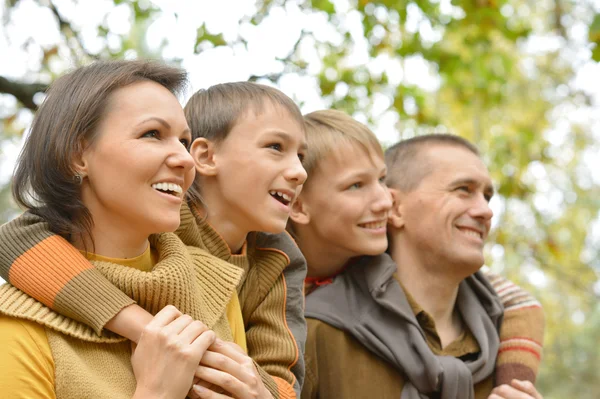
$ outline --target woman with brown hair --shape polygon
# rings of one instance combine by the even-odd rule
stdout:
[[[173,232],[180,225],[180,211],[186,191],[194,179],[194,163],[188,151],[191,135],[182,108],[175,95],[186,82],[186,73],[180,69],[153,62],[134,61],[96,62],[76,70],[58,79],[51,87],[33,122],[14,175],[13,192],[15,199],[29,211],[21,219],[41,217],[55,234],[41,239],[40,247],[68,254],[80,250],[91,262],[81,272],[76,265],[46,272],[61,278],[46,279],[43,269],[35,279],[94,287],[112,283],[122,290],[125,305],[136,302],[147,311],[156,315],[144,330],[133,355],[129,341],[108,333],[101,335],[79,322],[85,315],[69,314],[65,317],[51,310],[48,304],[60,307],[60,294],[39,302],[9,284],[0,287],[0,339],[4,349],[0,355],[0,382],[5,396],[13,398],[109,398],[153,397],[184,398],[188,392],[201,359],[208,368],[220,363],[235,377],[252,375],[260,381],[250,359],[236,348],[214,337],[232,338],[226,317],[209,313],[202,294],[203,287],[195,283],[202,268],[194,266],[204,258],[192,254]],[[43,261],[41,253],[34,251],[15,259],[10,281],[19,281],[19,266]],[[106,279],[99,279],[87,272],[93,264]],[[211,320],[211,331],[203,322],[193,320]],[[88,312],[97,311],[92,302]],[[76,272],[78,279],[70,281]]]

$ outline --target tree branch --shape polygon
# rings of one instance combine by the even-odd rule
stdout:
[[[566,40],[568,40],[568,38],[566,30],[562,22],[563,10],[561,2],[561,0],[555,0],[554,3],[555,3],[554,12],[554,21],[555,27],[558,31],[561,36]]]
[[[12,95],[26,107],[34,111],[37,110],[37,104],[32,100],[35,94],[46,90],[47,85],[40,83],[26,83],[13,81],[0,76],[0,93],[6,93]]]
[[[46,5],[51,11],[57,19],[59,23],[60,30],[65,37],[67,46],[68,46],[78,63],[80,63],[80,56],[70,43],[71,40],[77,44],[77,50],[89,58],[96,60],[100,59],[99,57],[87,51],[84,46],[78,33],[72,28],[71,24],[62,17],[55,6],[51,0],[47,0]]]

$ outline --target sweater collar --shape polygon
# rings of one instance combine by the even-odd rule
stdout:
[[[113,284],[150,313],[155,314],[167,305],[174,305],[182,312],[204,322],[209,328],[213,328],[225,311],[226,306],[235,290],[241,276],[241,270],[200,250],[196,253],[191,249],[186,249],[185,245],[172,233],[164,233],[150,237],[150,245],[158,251],[158,262],[150,273],[109,262],[92,261],[98,270]],[[0,313],[10,316],[28,319],[68,335],[90,342],[118,342],[125,339],[103,330],[103,336],[98,336],[93,329],[67,317],[58,314],[12,286],[7,285],[0,287]],[[228,330],[222,334],[231,334]]]
[[[249,266],[249,262],[248,241],[244,243],[240,254],[232,254],[230,249],[223,237],[218,233],[210,223],[203,218],[193,206],[191,208],[188,204],[184,204],[181,209],[181,223],[179,228],[176,233],[186,245],[202,248],[214,256],[238,267],[247,273]]]

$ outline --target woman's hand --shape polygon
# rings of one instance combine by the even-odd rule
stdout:
[[[272,395],[265,387],[252,359],[236,344],[217,339],[204,355],[194,375],[202,382],[193,385],[190,397],[205,399],[219,399],[232,397],[238,399],[272,399]]]
[[[543,399],[542,395],[537,391],[535,387],[530,381],[513,379],[510,384],[504,384],[495,388],[494,389],[488,399]]]
[[[184,315],[173,306],[167,306],[161,310],[143,330],[139,342],[132,355],[131,361],[137,384],[134,398],[184,398],[193,382],[194,373],[207,348],[215,342],[215,334],[202,323],[194,320],[189,315]]]

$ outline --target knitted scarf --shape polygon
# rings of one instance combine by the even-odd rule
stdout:
[[[435,355],[427,345],[425,335],[414,314],[400,285],[393,280],[396,265],[386,253],[375,257],[365,257],[351,266],[330,284],[317,289],[307,297],[305,315],[322,321],[347,332],[373,353],[385,360],[407,377],[407,381],[401,394],[401,399],[423,399],[435,392],[441,392],[441,399],[474,399],[473,385],[493,374],[499,344],[499,330],[502,320],[503,308],[493,289],[479,272],[460,283],[456,304],[466,325],[478,342],[481,352],[477,359],[465,362],[453,357]]]

